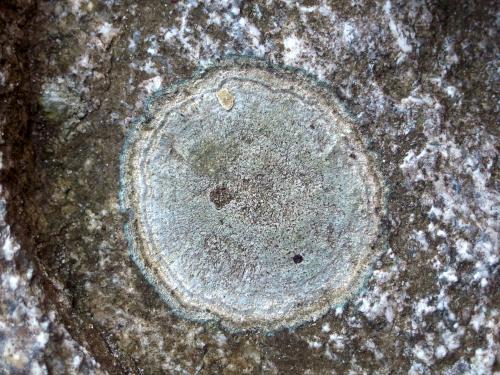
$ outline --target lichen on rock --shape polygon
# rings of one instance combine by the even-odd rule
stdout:
[[[298,74],[267,70],[254,63],[249,65],[227,64],[210,69],[202,78],[180,89],[175,97],[156,99],[149,124],[132,129],[124,151],[122,167],[122,205],[132,214],[127,230],[132,256],[143,273],[163,298],[182,316],[194,319],[215,319],[231,329],[258,328],[271,329],[298,324],[321,317],[333,306],[343,302],[358,290],[371,262],[379,253],[380,216],[383,202],[381,182],[372,160],[354,128],[336,100],[312,82]],[[222,90],[239,101],[230,100],[232,109],[219,105]]]

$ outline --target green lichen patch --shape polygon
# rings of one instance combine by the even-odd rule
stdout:
[[[148,127],[137,127],[131,131],[122,157],[122,207],[132,214],[127,232],[132,256],[144,275],[168,304],[181,316],[197,320],[219,320],[224,326],[237,330],[251,328],[274,329],[316,319],[324,314],[333,306],[344,301],[359,289],[373,259],[379,254],[380,209],[383,205],[379,176],[356,131],[334,98],[299,74],[271,72],[258,66],[236,65],[211,69],[202,77],[178,91],[178,95],[157,99]],[[220,103],[221,85],[232,97],[230,111]]]

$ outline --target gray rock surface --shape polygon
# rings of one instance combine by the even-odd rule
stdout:
[[[145,2],[72,0],[55,2],[6,0],[0,4],[0,94],[2,169],[2,206],[0,268],[0,372],[16,374],[105,373],[254,374],[406,373],[415,374],[491,374],[499,371],[499,261],[498,71],[498,6],[495,2],[397,1],[304,2],[286,1],[151,1]],[[388,249],[377,263],[362,293],[315,322],[266,334],[256,331],[236,335],[213,323],[196,323],[178,318],[150,287],[129,257],[123,229],[125,218],[119,208],[119,157],[125,134],[134,124],[133,120],[148,115],[144,102],[156,91],[191,76],[195,70],[233,55],[250,55],[278,65],[298,68],[325,82],[344,105],[380,162],[380,171],[389,190],[386,227]]]

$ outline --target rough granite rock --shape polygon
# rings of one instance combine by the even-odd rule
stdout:
[[[0,2],[0,100],[2,212],[0,242],[0,373],[25,374],[99,373],[120,374],[329,374],[333,373],[488,374],[499,373],[499,194],[498,57],[499,6],[493,1],[463,2],[435,1],[182,1],[65,1],[9,0]],[[253,331],[233,334],[214,323],[197,323],[177,317],[146,282],[129,257],[123,227],[125,218],[119,207],[119,157],[125,134],[139,117],[148,115],[144,101],[157,91],[192,76],[195,70],[235,55],[253,56],[277,65],[300,69],[325,82],[343,103],[380,162],[379,168],[389,190],[386,225],[388,249],[377,262],[363,292],[316,322],[268,333]]]

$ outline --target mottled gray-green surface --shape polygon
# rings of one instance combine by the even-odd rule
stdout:
[[[498,213],[499,209],[498,136],[498,5],[491,1],[465,2],[431,1],[248,1],[65,1],[9,0],[0,2],[0,91],[2,171],[2,206],[0,266],[0,372],[16,374],[108,373],[113,374],[373,374],[491,374],[499,371]],[[341,100],[370,153],[375,153],[381,177],[387,187],[387,215],[382,222],[389,248],[376,263],[362,293],[315,322],[266,334],[258,332],[234,333],[215,323],[197,323],[177,317],[147,282],[129,256],[123,226],[126,220],[119,207],[119,157],[125,135],[133,126],[133,120],[147,115],[143,101],[157,91],[179,80],[189,79],[197,68],[225,59],[230,55],[251,55],[276,65],[298,68],[326,82],[331,92]]]
[[[358,291],[382,249],[380,224],[384,206],[383,194],[373,157],[369,155],[355,128],[333,96],[303,75],[270,68],[255,60],[227,60],[183,86],[177,86],[174,94],[159,96],[150,110],[151,119],[137,124],[129,133],[122,153],[121,178],[122,209],[130,215],[127,231],[133,259],[164,300],[183,317],[200,320],[220,320],[222,325],[234,329],[263,328],[267,330],[293,326],[314,320],[345,301]],[[233,99],[230,106],[220,104],[220,92]]]

